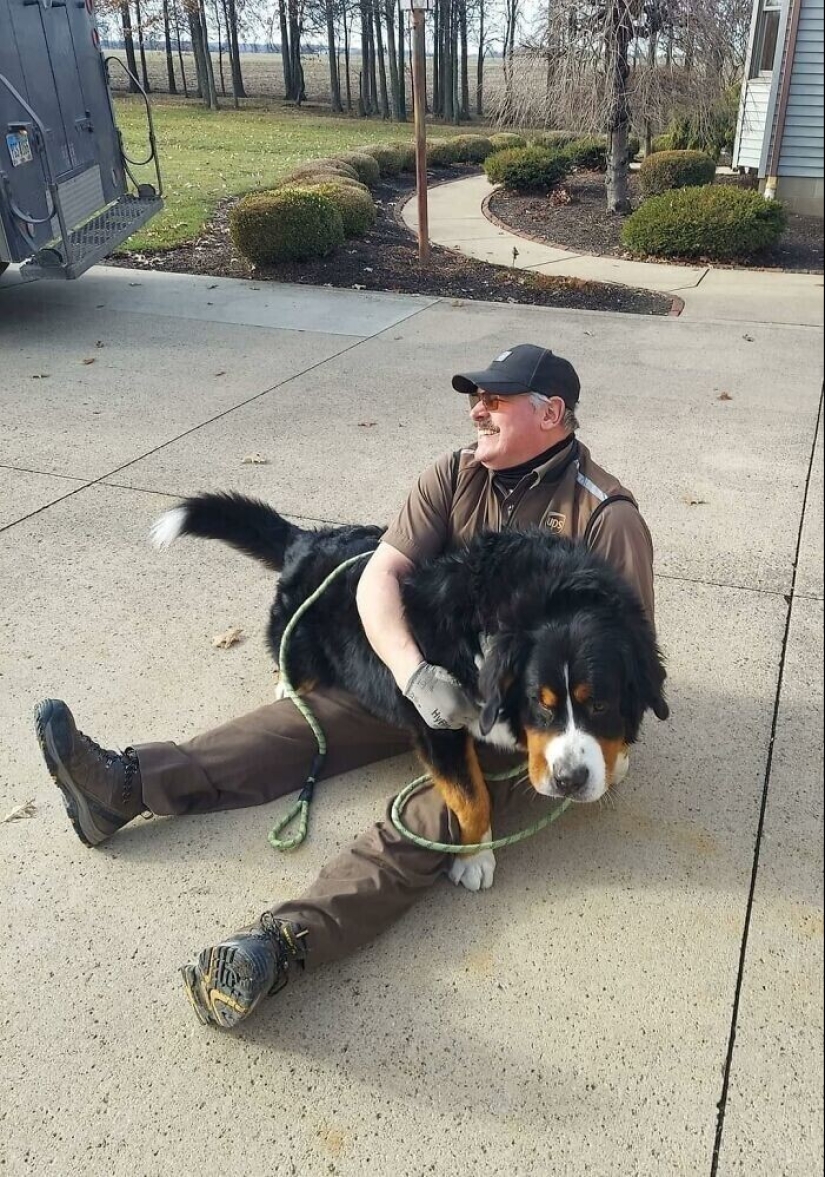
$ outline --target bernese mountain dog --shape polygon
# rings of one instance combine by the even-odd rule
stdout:
[[[432,730],[399,690],[391,674],[367,642],[356,606],[356,589],[366,558],[343,570],[299,622],[290,641],[288,667],[293,686],[298,692],[331,685],[346,689],[373,715],[405,730],[457,821],[463,845],[491,840],[491,801],[476,753],[476,739],[526,753],[529,779],[538,794],[582,802],[596,801],[627,772],[628,752],[648,708],[662,721],[670,714],[664,695],[665,669],[652,627],[633,588],[615,570],[580,544],[536,527],[481,533],[466,545],[418,564],[400,586],[407,622],[425,659],[448,669],[478,704],[478,718],[469,730]],[[191,496],[163,514],[152,527],[153,543],[164,548],[182,535],[222,540],[281,574],[269,617],[268,644],[277,662],[282,632],[299,605],[347,558],[374,550],[382,538],[383,528],[357,525],[304,529],[287,521],[270,506],[235,492]],[[455,856],[450,876],[474,891],[491,885],[495,861],[491,851]]]

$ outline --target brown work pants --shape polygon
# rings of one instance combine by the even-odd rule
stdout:
[[[136,746],[146,807],[158,816],[214,812],[269,802],[302,787],[317,747],[308,724],[289,700],[272,703],[182,744],[158,743]],[[385,819],[371,827],[327,865],[304,895],[271,908],[277,918],[296,922],[308,930],[308,968],[338,959],[374,938],[407,911],[417,899],[448,868],[450,856],[420,848],[399,834],[391,823],[388,807]],[[305,697],[326,734],[328,751],[320,780],[411,750],[407,734],[372,717],[347,693],[333,689],[313,692]],[[415,794],[404,811],[407,827],[433,841],[456,842],[457,826],[436,790],[430,786]]]

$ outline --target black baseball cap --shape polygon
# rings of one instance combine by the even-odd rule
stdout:
[[[462,394],[474,394],[479,388],[504,396],[534,392],[547,397],[560,396],[571,410],[579,401],[580,383],[577,373],[570,362],[547,349],[531,344],[521,344],[499,353],[486,370],[453,375],[452,387]]]

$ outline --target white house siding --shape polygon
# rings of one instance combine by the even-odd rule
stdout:
[[[772,80],[771,76],[759,76],[748,80],[745,85],[735,152],[733,162],[734,166],[758,168],[762,157]]]
[[[792,66],[790,89],[777,171],[778,176],[823,179],[823,136],[825,132],[825,121],[823,117],[823,62],[825,55],[823,48],[823,32],[825,25],[822,0],[801,0],[797,37]]]

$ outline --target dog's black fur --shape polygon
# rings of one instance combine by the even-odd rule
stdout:
[[[480,707],[479,731],[482,738],[502,723],[522,747],[526,731],[552,731],[559,723],[540,702],[542,684],[556,685],[560,667],[567,666],[572,680],[586,683],[601,709],[587,715],[587,731],[599,739],[634,743],[647,708],[662,720],[669,714],[664,695],[665,670],[655,637],[636,593],[619,574],[579,544],[535,527],[479,534],[468,545],[417,565],[401,586],[407,623],[425,659],[448,669]],[[446,798],[476,804],[478,789],[477,774],[469,763],[467,731],[432,731],[402,694],[389,671],[369,646],[357,611],[355,594],[366,558],[343,570],[299,622],[289,644],[287,671],[294,686],[344,687],[374,716],[407,730],[435,780],[447,783]],[[289,523],[268,505],[235,493],[199,495],[181,502],[175,533],[222,540],[281,573],[270,615],[267,640],[277,662],[283,630],[299,605],[347,558],[374,550],[384,531],[374,526],[345,526],[306,530]]]

